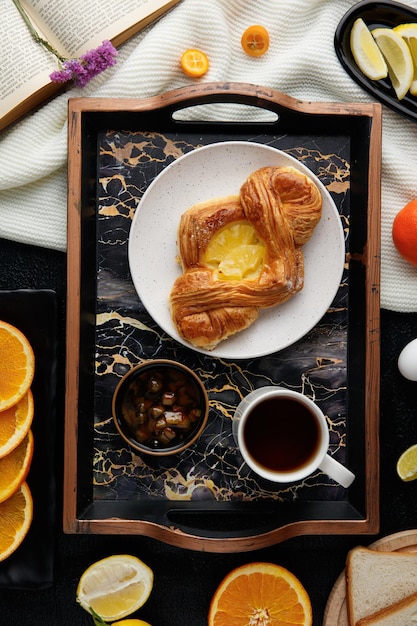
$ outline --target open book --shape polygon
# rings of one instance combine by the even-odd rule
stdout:
[[[117,47],[179,2],[179,0],[84,0],[20,0],[22,6],[40,36],[51,44],[65,58],[76,58],[101,44],[103,40],[110,40]],[[62,89],[62,84],[53,83],[49,77],[52,71],[59,69],[57,59],[40,44],[36,42],[27,25],[12,0],[1,0],[0,37],[2,49],[0,61],[0,131]]]

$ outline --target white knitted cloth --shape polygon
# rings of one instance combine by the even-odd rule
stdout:
[[[356,3],[352,0],[183,0],[172,11],[132,39],[120,49],[116,66],[97,77],[83,89],[72,88],[4,132],[0,139],[0,237],[61,250],[66,249],[66,205],[67,101],[69,97],[89,96],[112,97],[147,97],[189,84],[194,85],[196,80],[185,77],[179,68],[179,59],[184,49],[196,47],[206,52],[210,60],[210,68],[203,81],[231,81],[251,83],[271,87],[301,100],[324,101],[367,102],[372,98],[350,78],[341,66],[335,54],[333,40],[337,25],[347,10]],[[417,270],[400,258],[392,243],[391,229],[394,216],[406,203],[417,196],[416,154],[417,138],[417,125],[384,107],[383,118],[381,303],[384,308],[401,312],[417,311]],[[271,43],[267,55],[255,59],[248,56],[240,49],[240,38],[247,26],[256,23],[264,25],[270,33]],[[408,0],[409,5],[417,8],[417,0]]]

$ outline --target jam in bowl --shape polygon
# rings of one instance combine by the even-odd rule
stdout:
[[[113,395],[112,408],[113,418],[117,429],[125,441],[137,451],[153,455],[165,456],[178,453],[193,444],[202,432],[207,422],[209,410],[207,393],[200,379],[191,369],[175,361],[161,359],[146,361],[134,367],[120,380]]]

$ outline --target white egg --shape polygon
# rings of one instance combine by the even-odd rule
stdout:
[[[417,340],[416,338],[404,347],[399,356],[398,361],[398,367],[401,374],[407,379],[413,381],[417,381]]]

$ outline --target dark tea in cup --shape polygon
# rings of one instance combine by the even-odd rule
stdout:
[[[321,437],[319,423],[308,407],[293,398],[276,396],[262,401],[250,411],[243,427],[243,438],[247,452],[255,463],[272,472],[291,472],[307,466],[316,456],[319,450]]]
[[[274,482],[288,483],[304,479],[319,469],[346,488],[352,483],[355,477],[353,473],[328,453],[329,441],[329,431],[326,418],[316,403],[305,395],[295,391],[276,386],[269,386],[257,389],[249,393],[239,404],[234,415],[232,427],[235,439],[244,460],[249,467],[260,476]]]

